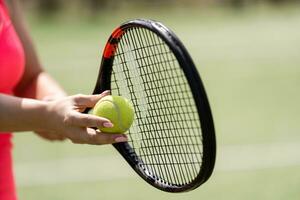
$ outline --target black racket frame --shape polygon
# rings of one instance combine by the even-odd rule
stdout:
[[[185,47],[174,33],[162,24],[156,21],[141,19],[136,19],[124,23],[113,32],[108,41],[104,50],[97,81],[94,89],[93,94],[99,94],[106,90],[111,90],[111,77],[114,58],[114,54],[117,48],[118,43],[123,34],[129,29],[136,27],[148,29],[158,35],[169,47],[177,59],[186,77],[195,101],[199,116],[202,131],[203,143],[203,150],[202,165],[198,176],[191,182],[185,185],[170,185],[154,175],[144,167],[143,162],[136,154],[132,148],[127,142],[117,143],[113,145],[129,164],[146,182],[163,191],[176,193],[189,191],[195,189],[208,180],[212,173],[215,165],[216,149],[216,140],[213,119],[208,99],[204,87],[197,70],[192,60]]]

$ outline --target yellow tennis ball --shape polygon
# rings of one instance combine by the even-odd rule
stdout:
[[[129,100],[125,98],[120,96],[116,96],[108,95],[99,100],[95,106],[92,114],[109,119],[113,124],[114,126],[110,128],[102,127],[97,127],[102,131],[100,132],[111,133],[124,133],[129,129],[133,122],[134,118],[134,110],[132,105]]]

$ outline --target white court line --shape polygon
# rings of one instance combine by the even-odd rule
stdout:
[[[16,179],[18,187],[49,185],[63,183],[85,182],[92,181],[103,181],[129,179],[138,177],[124,160],[118,155],[107,155],[107,156],[76,158],[69,158],[58,160],[53,160],[36,162],[20,163],[16,164],[15,169],[16,175]],[[254,170],[268,169],[295,166],[300,166],[300,143],[289,143],[285,144],[262,144],[240,145],[221,146],[218,151],[216,166],[216,171],[227,172],[235,171]]]
[[[233,171],[256,170],[267,169],[283,167],[296,166],[300,166],[300,143],[287,143],[283,144],[262,144],[240,145],[226,146],[222,147],[218,150],[217,161],[216,169],[222,171]]]

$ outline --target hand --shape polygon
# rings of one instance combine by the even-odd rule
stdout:
[[[111,127],[114,125],[107,119],[103,118],[89,114],[85,114],[81,113],[87,108],[92,108],[103,97],[111,93],[108,90],[99,95],[76,95],[63,98],[48,103],[46,114],[48,116],[46,125],[45,129],[37,131],[43,137],[50,140],[62,140],[66,138],[70,139],[73,143],[84,144],[107,144],[127,141],[126,135],[122,134],[106,134],[89,127]]]
[[[35,131],[34,133],[40,137],[47,140],[52,141],[63,141],[67,139],[65,136],[57,132],[47,130],[43,130],[41,131]],[[66,97],[66,94],[63,94],[61,93],[57,95],[52,95],[46,96],[41,100],[45,101],[53,101],[61,99]]]

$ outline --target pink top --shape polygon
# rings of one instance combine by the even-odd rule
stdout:
[[[12,24],[5,4],[3,0],[0,0],[0,93],[8,94],[13,95],[14,88],[20,80],[24,71],[25,58],[22,45],[16,33]],[[12,149],[11,138],[11,133],[0,133],[0,200],[16,200],[16,195],[13,177],[12,166],[11,147]]]

